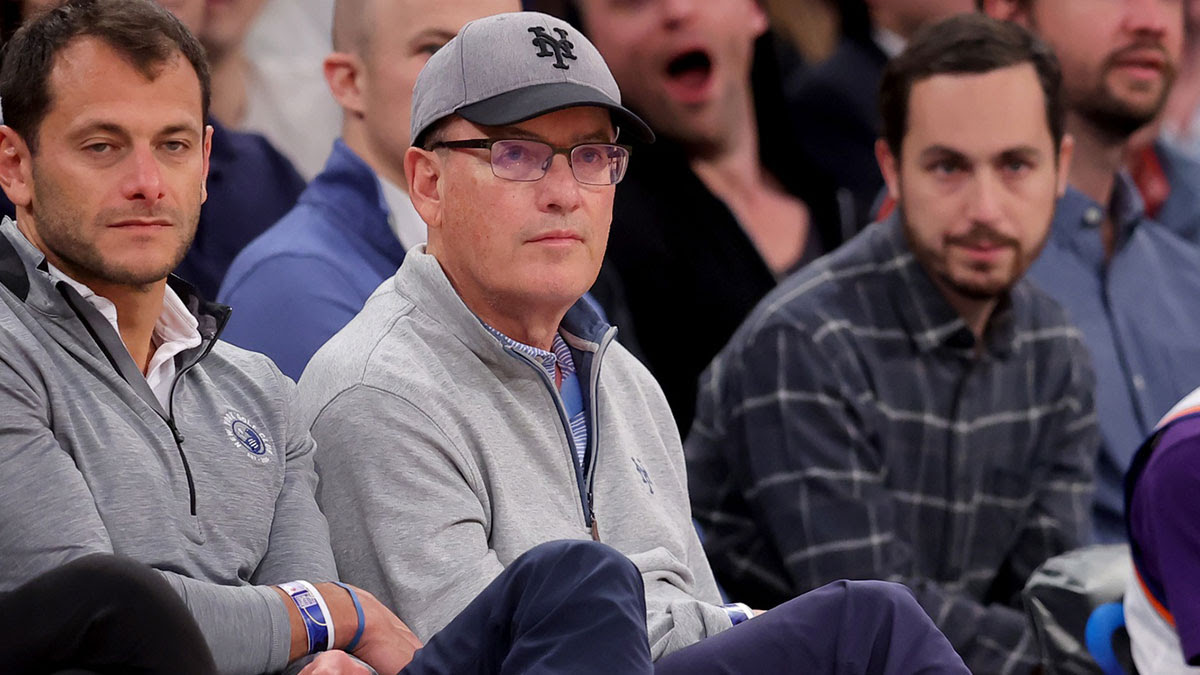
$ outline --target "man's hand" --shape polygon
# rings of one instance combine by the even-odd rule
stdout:
[[[364,612],[366,630],[353,654],[369,664],[382,675],[396,673],[408,665],[417,650],[423,645],[407,626],[371,594],[361,589],[355,588]],[[339,642],[348,642],[354,628],[343,634],[339,624],[338,631]],[[349,596],[339,588],[330,584],[336,590],[349,602]],[[355,618],[350,619],[349,626],[357,627]],[[322,589],[322,593],[326,598],[333,592]]]
[[[363,609],[365,628],[359,642],[352,653],[383,675],[391,675],[406,667],[422,644],[406,625],[367,591],[353,587]],[[331,646],[337,650],[346,649],[358,628],[358,620],[351,596],[336,584],[326,582],[314,585],[328,606],[335,629],[336,644]],[[363,669],[351,660],[338,657],[332,649],[328,658],[324,653],[300,672],[305,675],[316,673],[362,673]],[[292,634],[291,662],[307,653],[307,634],[298,609],[283,590],[276,587],[276,591],[284,598],[288,608]],[[344,663],[354,665],[350,670],[324,670],[324,668],[342,668]],[[310,673],[309,669],[319,663],[322,669]]]
[[[339,650],[323,652],[300,671],[299,675],[366,675],[368,670],[344,652]]]

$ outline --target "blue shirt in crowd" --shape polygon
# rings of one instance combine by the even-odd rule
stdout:
[[[1200,246],[1187,238],[1187,223],[1162,224],[1146,216],[1142,200],[1128,175],[1120,174],[1115,185],[1109,213],[1116,232],[1115,252],[1108,261],[1099,232],[1106,209],[1072,187],[1059,202],[1048,243],[1029,273],[1031,279],[1056,299],[1082,331],[1096,370],[1096,406],[1103,443],[1098,461],[1095,515],[1096,539],[1106,542],[1125,540],[1122,481],[1133,455],[1159,418],[1186,394],[1200,385]]]
[[[235,308],[222,338],[234,344],[269,355],[284,373],[297,380],[314,352],[355,316],[373,291],[396,272],[406,252],[389,222],[389,212],[379,179],[371,168],[340,140],[336,143],[323,171],[303,191],[296,206],[273,227],[253,242],[235,259],[220,290],[220,300]]]

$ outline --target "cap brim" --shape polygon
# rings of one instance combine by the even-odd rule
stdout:
[[[654,141],[655,135],[648,125],[635,114],[595,89],[587,86],[566,82],[557,82],[534,85],[511,91],[459,108],[456,113],[471,122],[482,125],[495,126],[514,124],[562,109],[583,106],[596,106],[606,108],[611,112],[614,123],[623,131],[633,136],[635,140],[650,143]]]

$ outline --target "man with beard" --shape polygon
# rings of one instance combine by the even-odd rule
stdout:
[[[1181,0],[990,0],[980,3],[990,15],[1029,26],[1054,48],[1063,68],[1068,130],[1077,142],[1069,177],[1071,187],[1059,202],[1049,242],[1029,273],[1032,280],[1059,301],[1082,332],[1096,368],[1096,404],[1103,442],[1098,461],[1094,535],[1101,541],[1124,541],[1122,478],[1135,452],[1154,425],[1179,399],[1200,385],[1200,313],[1195,310],[1200,291],[1200,244],[1188,238],[1186,221],[1159,222],[1146,215],[1143,201],[1124,167],[1130,137],[1157,116],[1170,92],[1182,45],[1185,3]]]
[[[1019,606],[1019,592],[1029,574],[1046,559],[1086,541],[1096,440],[1091,371],[1080,335],[1052,300],[1022,278],[1046,239],[1056,201],[1065,189],[1073,142],[1063,132],[1058,65],[1048,47],[1017,25],[966,13],[921,31],[907,50],[886,68],[881,89],[883,135],[875,150],[897,212],[783,283],[760,304],[703,376],[696,420],[686,446],[693,509],[706,534],[706,549],[725,590],[751,604],[770,606],[838,577],[905,582],[975,673],[1028,673],[1036,665],[1034,640]]]

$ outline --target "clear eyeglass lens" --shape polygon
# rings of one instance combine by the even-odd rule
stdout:
[[[623,176],[628,154],[624,148],[610,144],[586,144],[573,147],[571,155],[571,163],[575,177],[582,183],[594,185],[608,185],[617,183]]]
[[[491,161],[495,174],[501,178],[517,181],[536,181],[543,176],[553,153],[551,146],[535,141],[511,140],[504,140],[493,143],[491,150]]]
[[[541,179],[549,168],[555,150],[547,144],[538,141],[522,140],[500,140],[491,145],[491,162],[495,176],[508,180],[529,182]],[[580,183],[595,185],[611,185],[621,181],[628,163],[628,151],[619,145],[598,144],[580,144],[570,150],[570,164],[575,177]]]

